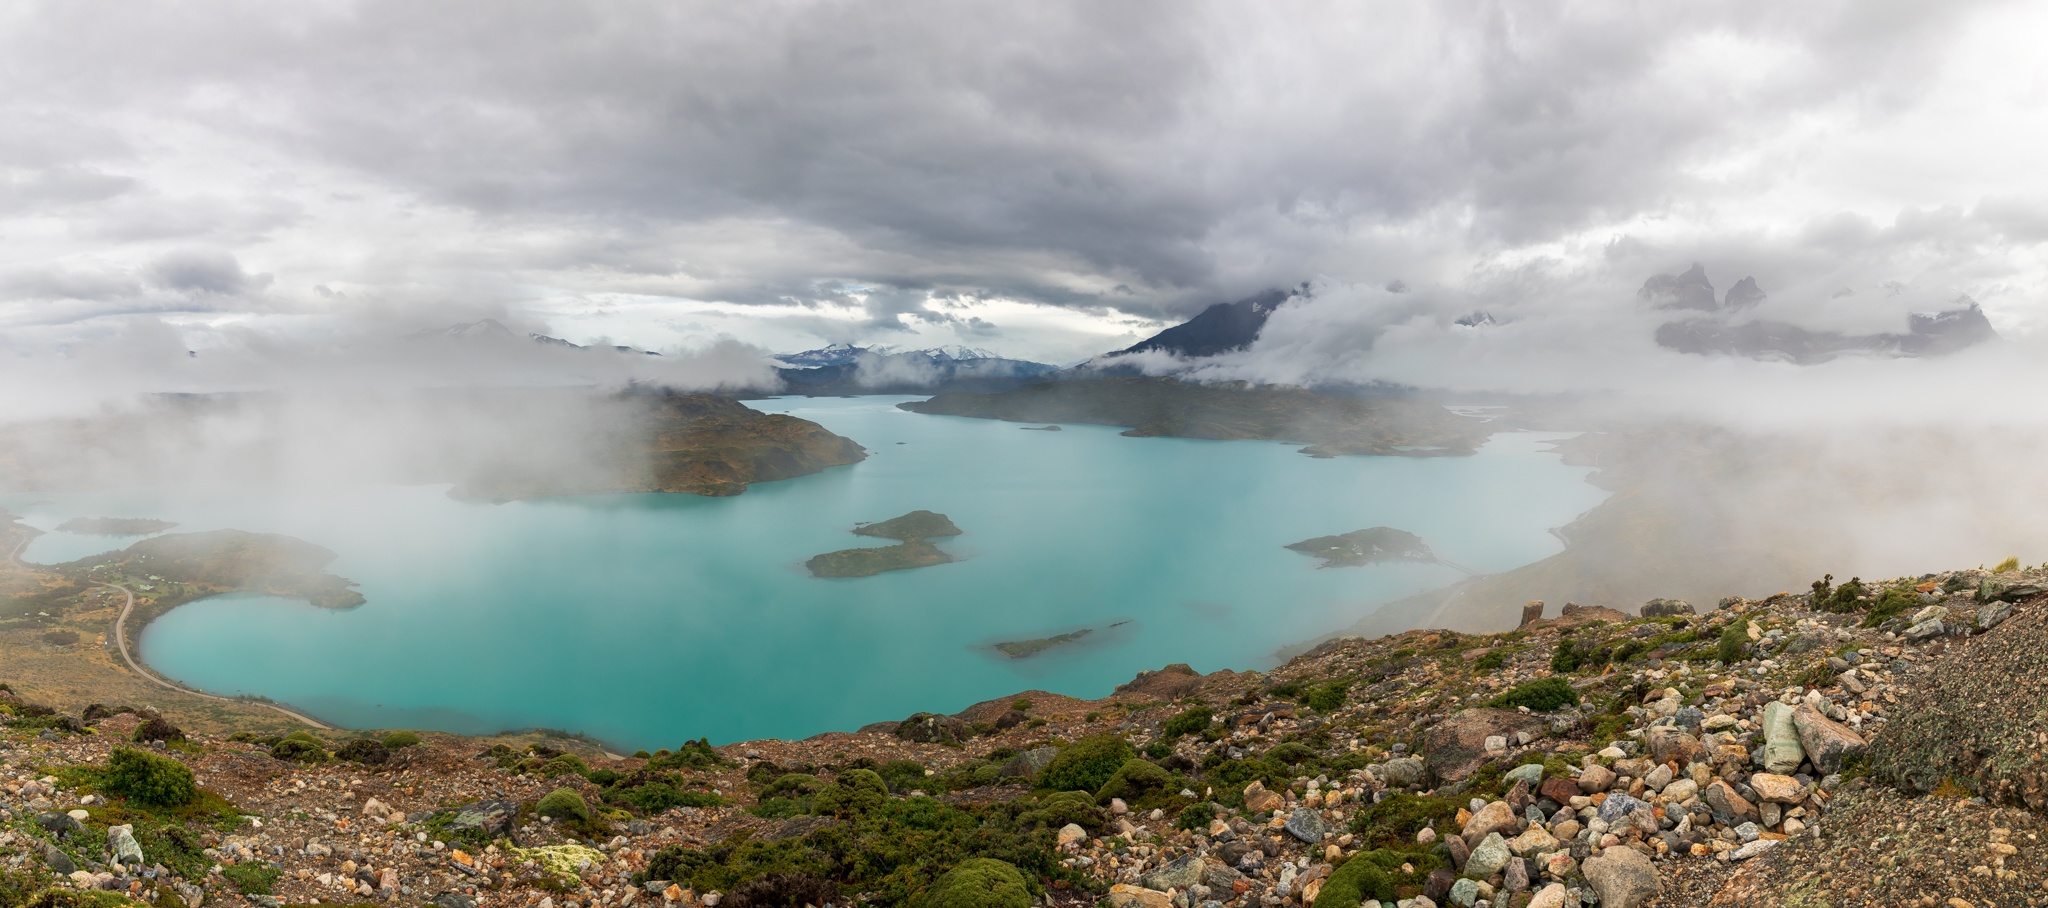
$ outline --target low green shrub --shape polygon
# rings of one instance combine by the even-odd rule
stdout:
[[[708,744],[708,738],[702,738],[696,741],[687,742],[675,752],[658,751],[649,761],[645,768],[652,771],[665,771],[686,768],[705,769],[723,765],[727,762]]]
[[[583,797],[576,791],[566,788],[558,788],[540,799],[536,807],[536,813],[541,816],[559,819],[572,819],[587,823],[592,820],[592,815]]]
[[[1893,618],[1912,611],[1917,611],[1922,605],[1916,596],[1902,589],[1886,589],[1873,605],[1860,626],[1867,628],[1876,627]]]
[[[1275,746],[1266,751],[1262,758],[1269,764],[1275,763],[1291,767],[1318,759],[1319,755],[1315,750],[1299,742],[1287,742]]]
[[[1079,739],[1061,750],[1039,775],[1037,787],[1065,791],[1094,791],[1101,788],[1126,762],[1135,756],[1135,752],[1125,740],[1113,735],[1099,735]]]
[[[1442,863],[1436,854],[1407,852],[1383,848],[1354,855],[1334,871],[1321,888],[1312,908],[1354,908],[1365,899],[1377,899],[1384,903],[1396,901],[1400,888],[1416,886]],[[1412,871],[1402,871],[1403,866],[1412,867]]]
[[[583,775],[589,771],[587,764],[578,756],[568,753],[563,753],[549,759],[541,766],[539,771],[542,776],[548,778],[566,774]]]
[[[418,745],[422,743],[422,739],[417,733],[407,730],[400,730],[391,732],[385,736],[382,742],[386,748],[395,750]]]
[[[1176,828],[1192,831],[1206,831],[1216,815],[1214,807],[1209,802],[1200,802],[1184,808],[1176,818],[1175,823]]]
[[[1511,650],[1504,648],[1490,650],[1473,661],[1474,671],[1488,673],[1498,671],[1505,667],[1507,660],[1511,654]]]
[[[1128,802],[1137,800],[1144,793],[1166,787],[1171,781],[1171,774],[1156,764],[1144,759],[1134,758],[1125,762],[1096,792],[1097,803],[1106,803],[1113,798],[1121,798]]]
[[[240,892],[247,895],[270,895],[273,886],[282,875],[282,871],[278,868],[255,862],[243,862],[223,867],[220,875],[228,880]]]
[[[1011,709],[1019,711],[1029,710],[1033,706],[1032,701],[1027,698],[1020,698],[1012,703]]]
[[[855,769],[840,774],[833,784],[822,789],[813,798],[813,811],[817,814],[849,819],[879,808],[888,803],[888,787],[880,775],[869,769]]]
[[[323,763],[329,760],[330,756],[323,742],[303,731],[294,731],[270,746],[270,755],[277,759],[305,763]]]
[[[1170,739],[1197,733],[1208,727],[1214,719],[1214,710],[1206,705],[1200,705],[1180,712],[1161,725],[1161,732]]]
[[[1301,702],[1320,713],[1329,713],[1335,711],[1345,702],[1350,683],[1342,680],[1328,682],[1305,691]]]
[[[191,803],[199,795],[193,774],[187,766],[177,760],[130,748],[115,748],[111,754],[105,784],[109,791],[147,805],[163,807],[176,807]]]
[[[1748,631],[1750,622],[1744,618],[1732,623],[1722,630],[1717,644],[1716,657],[1721,663],[1732,664],[1743,660],[1744,648],[1749,642]]]
[[[1578,691],[1564,678],[1550,676],[1525,682],[1488,701],[1487,705],[1494,708],[1509,709],[1526,707],[1533,712],[1546,712],[1565,706],[1575,704],[1579,701]]]
[[[1414,845],[1416,834],[1427,825],[1448,830],[1461,805],[1452,798],[1403,793],[1392,796],[1358,811],[1353,815],[1351,830],[1362,838],[1366,847],[1397,848]]]
[[[825,788],[825,783],[815,775],[804,773],[787,773],[774,780],[757,796],[759,800],[782,797],[809,798]]]
[[[986,858],[972,858],[962,862],[934,882],[924,902],[925,908],[1031,908],[1032,894],[1023,877],[1015,866],[1003,861]]]
[[[874,770],[892,793],[903,793],[913,790],[921,790],[925,784],[926,772],[924,765],[914,760],[895,760],[881,765]]]

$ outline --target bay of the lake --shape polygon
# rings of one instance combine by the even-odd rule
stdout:
[[[1416,533],[1444,559],[1485,572],[1506,570],[1559,552],[1558,528],[1606,496],[1545,448],[1557,435],[1499,433],[1473,457],[1312,459],[1281,443],[1120,437],[1118,428],[1072,425],[1059,432],[1021,431],[1017,423],[912,414],[893,408],[902,397],[756,400],[748,405],[810,419],[869,448],[869,460],[798,479],[757,484],[735,498],[651,494],[555,498],[496,504],[450,500],[443,485],[304,490],[158,488],[0,495],[0,502],[45,531],[72,517],[145,517],[179,522],[178,532],[228,528],[293,535],[339,553],[330,570],[358,582],[367,604],[344,612],[266,596],[226,595],[182,606],[149,626],[141,638],[142,657],[162,674],[213,693],[269,695],[343,726],[483,732],[537,726],[589,733],[625,749],[671,747],[687,739],[796,738],[926,711],[945,712],[1028,689],[1099,698],[1141,670],[1184,661],[1199,670],[1268,668],[1277,649],[1341,628],[1382,603],[1462,578],[1452,567],[1405,563],[1326,569],[1284,544],[1383,524]],[[855,522],[884,520],[920,508],[945,513],[967,534],[940,542],[960,562],[857,579],[815,580],[801,566],[818,553],[889,542],[849,534]],[[23,551],[24,559],[53,564],[128,545],[133,539],[48,532]],[[1088,637],[1027,659],[1007,659],[988,645],[1087,628]]]

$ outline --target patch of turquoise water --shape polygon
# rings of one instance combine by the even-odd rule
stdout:
[[[349,727],[410,727],[472,732],[535,726],[586,732],[626,748],[667,746],[704,735],[715,741],[803,736],[926,711],[946,712],[1029,688],[1097,698],[1141,669],[1186,661],[1202,671],[1268,667],[1275,649],[1343,626],[1381,603],[1462,577],[1447,566],[1401,564],[1325,570],[1283,544],[1383,524],[1417,533],[1447,560],[1488,572],[1512,568],[1560,550],[1548,531],[1604,498],[1530,433],[1499,434],[1473,458],[1307,458],[1283,443],[1120,438],[1116,428],[1070,425],[1061,432],[1020,431],[1018,424],[911,414],[872,398],[754,401],[756,408],[811,418],[869,448],[868,461],[788,481],[757,484],[741,496],[633,495],[544,499],[497,505],[449,500],[441,485],[269,493],[161,488],[0,496],[0,502],[45,530],[74,515],[174,519],[182,532],[229,527],[299,536],[340,553],[331,569],[358,582],[368,604],[342,613],[264,596],[225,596],[185,605],[148,627],[140,645],[159,671],[207,691],[269,695]],[[881,542],[848,533],[854,522],[887,519],[918,508],[944,512],[968,534],[941,543],[962,562],[859,579],[814,580],[801,562],[821,552]],[[129,541],[50,532],[23,554],[44,564],[93,554]],[[1080,642],[1019,661],[989,651],[990,642],[1040,637],[1085,627],[1098,629]]]

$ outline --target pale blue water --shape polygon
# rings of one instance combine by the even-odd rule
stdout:
[[[736,498],[633,494],[486,504],[449,500],[443,486],[374,488],[286,495],[240,490],[155,489],[0,496],[0,502],[46,530],[75,515],[177,520],[180,532],[230,527],[298,536],[340,553],[331,570],[359,582],[368,604],[342,613],[266,596],[225,596],[186,605],[149,626],[140,645],[152,667],[211,692],[267,694],[346,726],[435,728],[469,733],[536,726],[587,732],[626,748],[673,746],[686,739],[795,738],[925,711],[946,712],[1029,688],[1099,698],[1139,670],[1184,661],[1201,670],[1267,668],[1276,649],[1344,626],[1380,603],[1461,578],[1446,566],[1402,564],[1324,570],[1283,544],[1383,524],[1419,533],[1442,557],[1484,571],[1506,570],[1560,550],[1549,533],[1605,497],[1531,433],[1499,434],[1473,458],[1309,458],[1280,443],[1121,438],[1115,428],[1070,425],[1062,433],[1020,431],[1017,424],[903,413],[892,398],[756,400],[750,406],[809,418],[870,448],[868,461],[789,481],[758,484]],[[850,526],[922,508],[947,513],[968,535],[941,544],[964,562],[856,579],[814,580],[801,567],[812,554],[881,542],[848,534]],[[54,563],[128,545],[133,539],[50,533],[30,544],[25,559]],[[1008,660],[985,645],[1121,622],[1129,623],[1027,660]]]

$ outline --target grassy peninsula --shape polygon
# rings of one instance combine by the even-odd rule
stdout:
[[[85,535],[142,535],[159,532],[179,526],[174,522],[142,518],[116,518],[99,517],[95,518],[73,518],[58,525],[57,531]]]
[[[857,535],[899,539],[901,544],[886,547],[849,549],[822,554],[807,560],[806,566],[814,576],[825,578],[846,578],[871,576],[882,572],[932,566],[957,560],[926,540],[931,538],[961,535],[963,531],[953,524],[947,516],[926,510],[917,510],[889,520],[857,526],[853,531]]]
[[[1319,395],[1297,387],[1252,385],[1245,382],[1194,384],[1162,377],[1117,377],[1036,384],[997,394],[959,392],[897,405],[911,412],[1036,423],[1076,423],[1130,427],[1124,436],[1211,439],[1283,439],[1308,443],[1302,452],[1314,455],[1446,456],[1471,454],[1489,433],[1481,421],[1457,415],[1432,402],[1398,398],[1359,400]]]
[[[1433,562],[1437,558],[1420,537],[1402,530],[1381,526],[1339,535],[1321,536],[1288,545],[1284,547],[1324,559],[1323,567],[1362,566],[1387,561],[1398,560]]]

